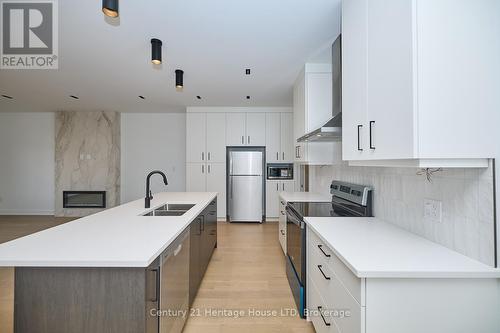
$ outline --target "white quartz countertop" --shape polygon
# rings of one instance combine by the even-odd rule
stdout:
[[[338,217],[305,217],[306,223],[351,270],[358,278],[500,278],[500,270],[488,266],[398,227],[374,218]]]
[[[332,200],[331,196],[317,193],[313,192],[280,192],[279,194],[280,198],[286,202],[329,202]]]
[[[211,192],[165,192],[154,194],[150,209],[144,209],[144,199],[134,201],[61,225],[14,240],[0,245],[0,266],[65,267],[148,267],[175,239],[210,203],[218,194]],[[182,216],[169,217],[157,216],[139,216],[166,203],[196,204]]]

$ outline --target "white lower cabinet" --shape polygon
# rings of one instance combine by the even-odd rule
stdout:
[[[307,282],[306,286],[308,317],[317,332],[366,333],[441,333],[472,332],[499,333],[500,321],[498,315],[500,308],[500,280],[492,278],[408,278],[384,277],[382,273],[376,278],[358,278],[312,229],[307,226]]]
[[[275,180],[266,180],[266,218],[278,218],[280,213],[279,208],[280,208],[279,195],[280,192],[294,192],[294,181],[292,180],[283,181]]]
[[[186,163],[186,191],[191,192],[218,192],[217,209],[218,218],[226,218],[226,163]]]
[[[286,245],[287,230],[286,227],[286,208],[287,202],[285,201],[280,197],[279,200],[279,217],[278,238],[283,251],[286,256],[286,252],[287,254]]]

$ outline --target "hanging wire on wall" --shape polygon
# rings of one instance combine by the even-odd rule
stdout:
[[[418,170],[416,174],[420,176],[421,175],[425,175],[428,182],[432,182],[432,177],[435,173],[443,171],[443,169],[441,168],[423,168],[423,169]]]

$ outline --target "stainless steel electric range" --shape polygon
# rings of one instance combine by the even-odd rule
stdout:
[[[359,185],[336,181],[332,181],[330,188],[330,192],[332,195],[332,202],[289,202],[286,208],[287,224],[287,276],[297,307],[302,318],[304,318],[306,305],[305,293],[306,287],[306,231],[304,217],[365,217],[372,216],[372,189],[367,186]]]

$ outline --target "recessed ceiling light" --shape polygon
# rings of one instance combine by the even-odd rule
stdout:
[[[154,38],[152,40],[151,38],[152,52],[152,60],[151,60],[153,64],[158,65],[162,63],[162,41],[158,39]]]
[[[13,97],[8,95],[0,95],[3,97],[7,99],[13,99]]]
[[[175,84],[177,89],[182,89],[183,87],[183,76],[184,72],[182,70],[178,69],[176,70],[175,71],[175,77],[176,75]]]
[[[119,16],[118,4],[118,0],[103,0],[102,3],[102,10],[105,15],[109,17],[115,18]]]
[[[247,68],[245,72],[247,74],[245,75],[250,75],[251,73],[251,69],[249,69]]]
[[[141,99],[145,100],[145,97],[141,95],[137,96]]]
[[[249,100],[250,98],[250,96],[246,96],[246,99]]]
[[[197,99],[200,100],[202,99],[201,96],[196,96]]]
[[[78,100],[79,98],[79,97],[74,95],[70,95],[71,98]]]

